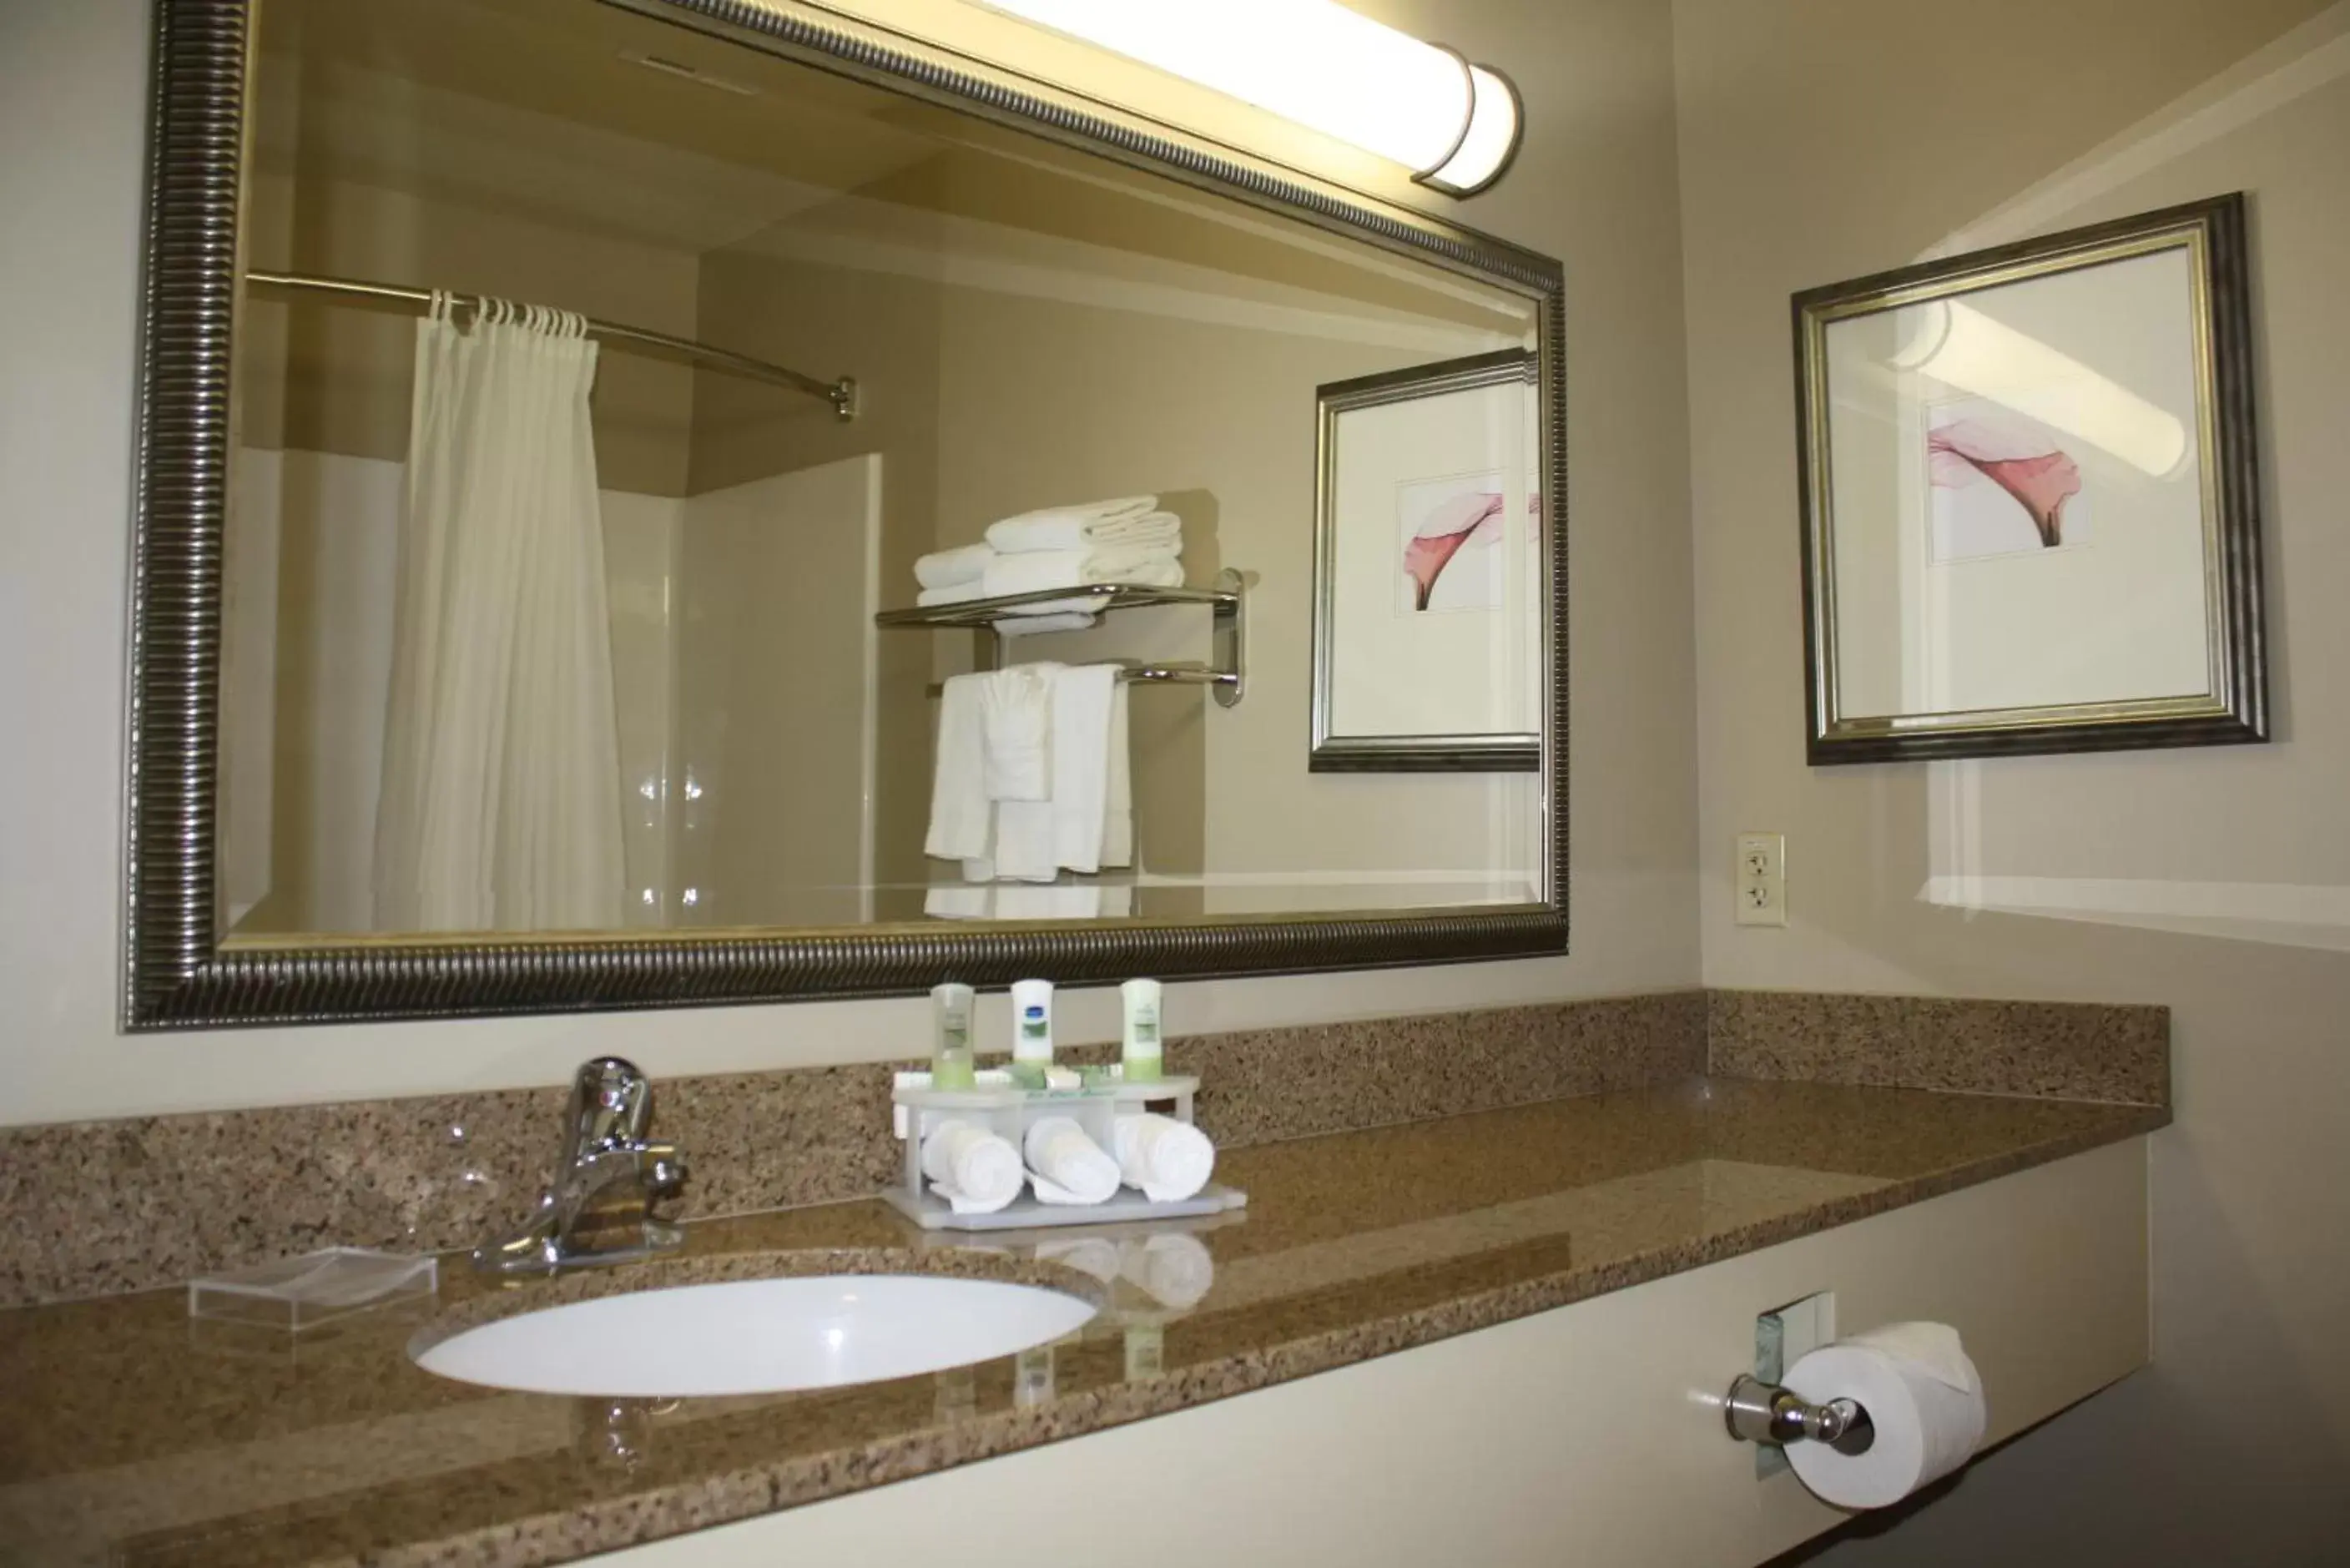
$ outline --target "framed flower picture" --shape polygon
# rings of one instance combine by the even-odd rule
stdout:
[[[1533,771],[1539,768],[1544,523],[1535,355],[1513,349],[1407,369],[1319,387],[1311,771]]]
[[[1809,291],[1793,300],[1797,366],[1809,759],[1819,763],[2259,742],[2268,737],[2243,201],[2234,194]]]

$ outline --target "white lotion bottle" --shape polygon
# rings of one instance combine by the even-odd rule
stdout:
[[[1014,1019],[1013,1079],[1019,1087],[1039,1091],[1046,1086],[1046,1072],[1052,1066],[1054,1052],[1052,1024],[1053,983],[1047,980],[1033,979],[1017,981],[1011,988]]]
[[[1126,1083],[1159,1082],[1163,1076],[1163,1048],[1161,1028],[1161,983],[1152,979],[1136,978],[1124,982],[1120,988],[1123,1009],[1121,1076]]]

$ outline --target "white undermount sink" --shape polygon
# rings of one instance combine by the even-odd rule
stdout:
[[[537,1393],[647,1398],[750,1394],[838,1386],[932,1372],[1011,1354],[1065,1336],[1095,1316],[1095,1304],[1057,1290],[992,1281],[927,1275],[826,1275],[687,1285],[613,1295],[500,1319],[448,1337],[415,1355],[418,1365],[437,1375],[478,1385]]]

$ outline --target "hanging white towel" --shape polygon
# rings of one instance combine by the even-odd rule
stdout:
[[[1055,858],[1055,806],[1050,799],[1036,801],[997,801],[994,832],[988,855],[979,863],[985,876],[971,879],[1034,882],[1052,882],[1060,870]],[[965,861],[965,877],[969,877],[974,863]]]
[[[1079,547],[1091,543],[1115,541],[1111,530],[1153,515],[1158,511],[1156,495],[1139,495],[1038,509],[1007,517],[992,524],[985,532],[986,543],[999,552]]]
[[[1102,844],[1098,863],[1103,869],[1131,867],[1134,859],[1134,830],[1128,710],[1131,687],[1125,681],[1114,682],[1106,763],[1107,778]]]
[[[1115,583],[1162,587],[1180,586],[1184,577],[1180,559],[1169,552],[1120,546],[1086,551],[1050,551],[999,556],[990,563],[982,580],[988,597]],[[1055,604],[1053,610],[1070,607]]]
[[[1105,913],[1105,889],[1097,884],[1057,884],[1038,886],[1004,886],[994,890],[993,915],[1001,919],[1085,919],[1099,918]]]
[[[920,589],[917,596],[917,607],[927,607],[971,601],[987,596],[983,577],[942,587]]]
[[[986,545],[981,542],[925,555],[916,560],[913,571],[921,588],[936,590],[979,580],[994,552]]]
[[[941,919],[986,919],[992,911],[994,889],[985,886],[935,885],[926,889],[924,909],[925,916]]]
[[[990,799],[999,802],[1049,802],[1053,787],[1052,742],[1055,683],[1060,666],[1046,661],[1014,665],[984,674],[982,703],[985,791]]]
[[[1051,788],[1054,836],[1053,859],[1056,866],[1087,875],[1099,871],[1105,841],[1111,735],[1118,671],[1115,665],[1055,666],[1053,677]]]
[[[952,919],[1084,919],[1127,917],[1132,909],[1132,888],[1125,883],[1056,883],[1048,885],[935,885],[926,890],[924,913],[931,918]]]
[[[954,676],[945,681],[941,700],[932,794],[925,851],[928,856],[953,860],[989,855],[993,820],[984,778],[983,706],[988,673]]]

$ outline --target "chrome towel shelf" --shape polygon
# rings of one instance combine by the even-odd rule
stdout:
[[[1002,624],[1045,604],[1098,614],[1122,608],[1201,603],[1211,607],[1213,663],[1121,661],[1121,679],[1128,681],[1211,686],[1217,704],[1230,709],[1241,702],[1245,684],[1245,583],[1241,572],[1228,568],[1219,572],[1214,587],[1164,587],[1121,584],[1102,584],[879,612],[874,617],[877,627],[892,629],[999,629]],[[1000,661],[1002,637],[992,639]]]

